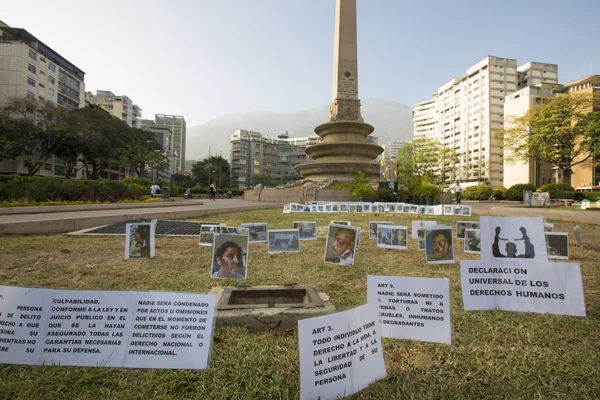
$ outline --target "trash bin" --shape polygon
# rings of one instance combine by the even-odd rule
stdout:
[[[166,200],[170,200],[170,187],[164,187],[162,188],[163,194],[163,199]]]

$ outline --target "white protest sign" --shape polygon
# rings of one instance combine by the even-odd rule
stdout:
[[[54,290],[48,289],[34,289],[4,286],[0,286],[0,359],[2,363],[15,364],[35,365],[40,364],[48,315]]]
[[[499,217],[481,216],[480,221],[481,247],[481,260],[499,260],[511,258],[548,261],[544,232],[543,217]]]
[[[300,363],[300,399],[335,399],[355,393],[377,380],[387,376],[382,351],[380,326],[377,315],[377,303],[368,304],[346,311],[298,321],[298,328]]]
[[[133,308],[136,296],[135,292],[83,291],[69,290],[60,290],[55,292],[48,321],[42,361],[44,365],[52,364],[78,366],[101,366],[122,367],[126,349],[126,343],[133,321]]]
[[[216,297],[212,295],[206,295],[182,293],[151,293],[138,293],[135,310],[136,314],[127,355],[125,361],[126,367],[139,368],[166,368],[189,369],[206,369],[210,353],[215,314]]]
[[[566,263],[511,259],[513,260],[475,261],[461,261],[461,282],[464,305],[465,310],[477,310],[498,309],[510,311],[531,312],[582,316],[586,315],[582,283],[579,263]]]
[[[438,225],[436,221],[422,220],[414,220],[412,221],[411,222],[411,238],[414,239],[418,239],[418,229],[426,227],[434,226]]]
[[[410,339],[451,344],[451,338],[449,282],[448,278],[432,278],[385,276],[367,276],[367,302],[377,302],[379,307],[379,318],[381,325],[381,335],[385,337],[391,337],[403,339]]]
[[[101,366],[108,367],[206,369],[210,352],[214,322],[216,297],[212,295],[177,293],[145,293],[131,292],[35,289],[0,286],[0,363],[38,365]]]

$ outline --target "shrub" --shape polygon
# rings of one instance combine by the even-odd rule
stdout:
[[[584,199],[585,198],[584,193],[580,192],[570,191],[558,191],[560,192],[555,192],[555,199],[571,199],[576,201],[580,201]]]
[[[549,192],[550,197],[552,198],[556,198],[556,193],[561,192],[573,192],[574,188],[569,184],[563,183],[549,183],[551,184],[546,184],[542,186],[539,190],[541,192]]]
[[[587,199],[591,201],[595,201],[600,200],[600,193],[596,192],[582,192],[584,199]]]
[[[122,180],[121,181],[122,183],[139,185],[147,187],[149,191],[149,189],[152,184],[151,180],[145,178],[133,177],[129,177]]]
[[[354,184],[354,188],[352,192],[352,195],[357,198],[368,198],[375,195],[376,193],[369,183],[359,183],[355,185]]]
[[[378,201],[385,202],[392,202],[396,201],[395,193],[391,189],[387,187],[384,187],[378,190],[377,191],[377,195]]]
[[[398,188],[398,193],[397,191],[396,197],[398,202],[406,202],[408,198],[408,189],[404,188]]]
[[[170,188],[170,196],[175,197],[179,195],[179,190],[178,186],[164,179],[161,179],[158,183],[158,184],[161,188],[168,187]]]
[[[502,186],[499,186],[493,189],[493,198],[496,200],[500,200],[504,199],[504,195],[507,189]]]
[[[466,200],[489,200],[492,196],[494,192],[492,188],[488,186],[481,185],[479,186],[473,186],[466,188],[463,192],[463,198]]]
[[[536,189],[535,185],[529,184],[515,184],[504,192],[504,199],[514,201],[523,201],[523,191],[535,191]]]

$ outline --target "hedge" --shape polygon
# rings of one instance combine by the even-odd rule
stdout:
[[[536,191],[535,185],[529,184],[515,184],[504,192],[504,196],[503,196],[505,200],[518,201],[523,201],[523,191]]]
[[[574,188],[570,185],[565,183],[549,183],[551,184],[546,184],[542,186],[539,190],[541,192],[549,192],[550,198],[558,198],[554,196],[559,192],[574,192]]]
[[[463,198],[466,200],[489,200],[492,196],[494,192],[492,188],[488,186],[480,185],[482,186],[473,186],[466,188],[463,192]]]
[[[585,198],[584,193],[580,192],[570,191],[561,191],[559,192],[555,192],[555,199],[571,199],[576,201],[580,201],[584,199]]]
[[[11,176],[10,180],[3,177],[0,181],[0,201],[32,201],[36,202],[59,201],[91,201],[112,202],[130,199],[139,200],[145,195],[149,195],[149,188],[133,184],[129,185],[118,181],[102,180],[89,180],[69,179],[50,177],[41,177]]]

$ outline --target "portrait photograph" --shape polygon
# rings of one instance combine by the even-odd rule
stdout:
[[[317,226],[316,222],[298,221],[293,221],[293,229],[298,229],[299,235],[300,240],[306,240],[308,241],[313,240],[317,240]]]
[[[417,240],[418,250],[420,251],[424,251],[426,247],[425,242],[425,227],[421,227],[417,229]]]
[[[324,205],[318,205],[317,208],[317,212],[321,212],[321,213],[325,211]]]
[[[553,259],[561,259],[565,260],[569,259],[569,243],[568,234],[565,232],[545,232],[545,236],[548,258]]]
[[[318,212],[318,206],[316,205],[312,205],[310,209],[311,212]]]
[[[405,214],[411,213],[410,212],[411,206],[408,204],[404,204],[402,207],[402,208],[401,212]]]
[[[338,204],[332,204],[332,206],[331,211],[334,212],[339,212],[340,210],[340,205]]]
[[[443,215],[453,215],[453,206],[451,205],[444,205],[443,210]]]
[[[453,209],[453,215],[462,215],[462,206],[454,206]]]
[[[434,264],[448,264],[455,263],[453,248],[452,227],[444,226],[439,226],[431,228],[425,228],[425,251],[427,263]]]
[[[153,258],[155,255],[155,246],[154,242],[155,238],[155,223],[131,223],[126,225],[126,238],[125,259],[134,258]]]
[[[417,212],[417,213],[422,215],[425,214],[426,210],[426,206],[419,206]]]
[[[360,235],[360,228],[358,227],[337,225],[329,225],[327,239],[324,256],[324,261],[341,265],[349,266],[353,266],[358,244],[358,239]]]
[[[291,208],[289,204],[284,204],[283,209],[283,213],[289,213],[291,212]]]
[[[249,243],[261,242],[267,242],[267,223],[243,223],[240,228],[244,228],[248,229]]]
[[[381,204],[378,204],[377,207],[377,212],[382,213],[386,212],[385,211],[385,205]]]
[[[356,210],[356,205],[352,204],[349,204],[348,207],[348,212],[355,212]]]
[[[378,225],[393,225],[393,222],[381,221],[370,221],[369,224],[369,239],[372,240],[377,240],[377,229]]]
[[[543,224],[544,228],[544,232],[553,232],[553,230],[554,224],[550,223],[545,223]]]
[[[268,230],[268,252],[272,254],[283,253],[296,253],[300,252],[300,244],[299,229],[277,229],[277,230]]]
[[[382,248],[386,248],[402,250],[408,250],[408,229],[406,226],[386,225],[378,225],[377,230],[377,247]]]
[[[348,212],[348,204],[344,203],[343,203],[339,205],[340,209],[340,212]]]
[[[363,205],[363,213],[371,213],[373,210],[373,205],[366,203],[364,204]]]
[[[471,216],[471,206],[462,206],[461,213],[464,216]]]
[[[456,226],[456,237],[459,239],[464,239],[465,237],[465,229],[480,229],[479,222],[475,221],[457,221]]]
[[[201,225],[200,230],[200,234],[199,245],[204,246],[211,246],[213,245],[214,235],[216,231],[216,227],[218,227],[218,225]]]
[[[248,235],[226,234],[214,234],[214,240],[212,261],[211,277],[217,279],[246,279],[247,274],[248,254],[248,250],[249,240]]]
[[[332,205],[330,204],[326,204],[325,207],[325,212],[332,212]]]
[[[418,207],[415,205],[410,205],[409,212],[409,213],[413,214],[417,214],[418,210]]]
[[[361,204],[357,205],[356,206],[356,212],[362,213],[363,211],[363,205]],[[367,207],[369,207],[368,204]]]
[[[475,253],[479,254],[481,249],[480,243],[481,241],[480,229],[473,229],[468,228],[465,229],[464,242],[464,253]]]
[[[481,258],[486,259],[509,258],[526,258],[546,261],[548,259],[543,228],[543,221],[542,217],[498,217],[482,216],[480,219],[481,241]]]
[[[388,209],[390,213],[394,213],[398,212],[396,210],[397,205],[395,204],[389,204],[389,208]]]
[[[304,206],[304,212],[311,212],[311,207],[307,205],[308,206]]]
[[[411,237],[412,239],[416,239],[418,238],[417,231],[419,228],[424,227],[429,227],[438,225],[436,221],[422,220],[413,220],[411,223]]]

